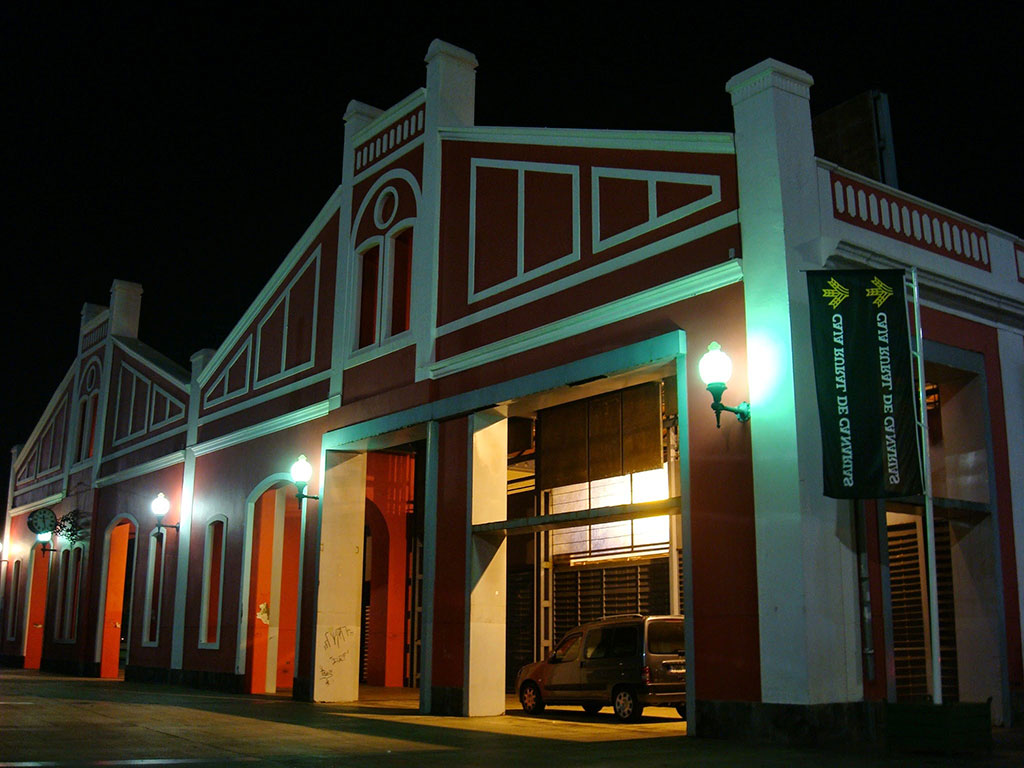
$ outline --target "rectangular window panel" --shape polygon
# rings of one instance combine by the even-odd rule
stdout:
[[[378,310],[378,284],[380,261],[380,250],[377,246],[363,252],[360,290],[358,347],[363,348],[376,343],[376,337]]]
[[[77,636],[77,621],[79,612],[81,581],[84,549],[80,546],[72,550],[70,573],[71,584],[68,593],[68,599],[64,625],[67,639],[75,640]]]
[[[391,300],[392,300],[390,335],[396,335],[410,328],[411,312],[412,252],[412,236],[413,230],[411,228],[403,231],[394,238],[394,257]]]
[[[223,569],[225,524],[223,520],[217,520],[210,523],[207,527],[206,545],[203,613],[200,639],[205,644],[217,644],[219,640],[219,633]]]
[[[57,639],[66,639],[65,620],[65,612],[62,608],[66,605],[69,576],[70,556],[70,550],[65,549],[60,553],[59,560],[57,597],[58,595],[58,607],[55,615],[54,630],[54,637]]]
[[[164,559],[164,535],[162,531],[153,534],[150,538],[150,549],[147,582],[145,636],[146,642],[157,643],[159,639],[159,629],[162,595],[162,583]]]

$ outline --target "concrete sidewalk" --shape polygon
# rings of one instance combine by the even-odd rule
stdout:
[[[993,754],[948,756],[884,755],[846,751],[802,750],[686,738],[685,725],[671,709],[649,709],[639,724],[616,723],[608,709],[593,718],[572,707],[551,707],[540,717],[523,716],[512,698],[506,716],[475,719],[418,715],[415,692],[365,688],[359,703],[340,705],[307,704],[283,697],[232,695],[177,687],[59,676],[21,670],[0,670],[0,766],[96,766],[100,765],[193,766],[482,766],[489,768],[540,766],[642,766],[649,768],[664,766],[1014,766],[1024,765],[1024,735],[1019,731],[997,733]]]

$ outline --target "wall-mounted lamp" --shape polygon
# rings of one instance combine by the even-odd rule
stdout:
[[[57,551],[56,548],[49,546],[45,546],[51,543],[52,539],[52,531],[45,531],[37,534],[36,536],[37,542],[42,543],[44,546],[40,547],[40,551]]]
[[[312,475],[312,466],[307,460],[305,455],[299,455],[298,459],[292,464],[290,472],[292,480],[298,490],[296,497],[298,499],[312,499],[319,500],[319,496],[305,494],[304,491]]]
[[[170,502],[161,491],[151,502],[151,510],[156,517],[157,521],[156,526],[156,530],[163,528],[172,528],[180,531],[180,524],[166,525],[162,522],[165,516],[168,512],[170,508]]]
[[[717,425],[719,429],[722,410],[736,414],[738,421],[743,422],[750,421],[750,405],[746,401],[742,402],[736,407],[730,407],[723,404],[720,399],[726,388],[726,384],[732,373],[732,363],[730,358],[721,350],[721,346],[716,342],[711,342],[708,346],[708,350],[699,361],[698,366],[699,375],[714,399],[711,406],[715,413]]]

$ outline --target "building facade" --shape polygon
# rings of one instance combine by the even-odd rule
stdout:
[[[480,127],[474,124],[474,56],[437,40],[427,53],[427,85],[385,111],[352,101],[346,117],[342,182],[220,348],[198,352],[186,371],[137,339],[142,287],[115,280],[109,307],[84,307],[77,355],[31,435],[13,454],[4,539],[0,654],[6,664],[105,677],[183,682],[251,693],[286,691],[312,701],[355,701],[361,684],[417,687],[423,712],[474,715],[501,714],[517,666],[549,652],[560,635],[580,622],[616,613],[682,613],[686,616],[689,731],[714,735],[773,707],[817,728],[827,712],[855,721],[865,702],[910,701],[933,696],[922,499],[839,501],[824,496],[804,271],[828,267],[915,268],[920,286],[937,551],[942,694],[945,701],[990,701],[994,723],[1008,723],[1024,692],[1021,585],[1024,571],[1024,241],[814,157],[808,74],[770,59],[729,80],[736,130],[729,134]],[[716,422],[696,362],[717,341],[735,362],[726,402],[750,401],[751,419]],[[315,474],[299,496],[288,472],[299,453],[309,457]],[[159,493],[170,503],[162,522],[150,510]],[[49,521],[57,532],[45,543],[32,532]]]

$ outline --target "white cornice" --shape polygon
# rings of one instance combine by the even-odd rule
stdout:
[[[258,315],[288,274],[323,229],[329,219],[339,208],[341,197],[341,187],[334,192],[311,223],[258,295],[208,362],[198,377],[200,388],[204,388],[213,374]]]
[[[438,131],[442,140],[545,145],[560,146],[673,151],[678,152],[696,152],[718,154],[736,154],[733,133],[691,133],[664,131],[634,131],[591,129],[538,128],[477,126],[463,128],[443,128]]]
[[[750,97],[770,88],[778,89],[809,100],[809,91],[814,81],[810,74],[802,70],[774,59],[769,58],[739,73],[728,80],[724,89],[731,95],[734,106]]]
[[[329,408],[329,402],[326,400],[309,406],[198,444],[192,448],[195,455],[199,456],[223,449],[317,419],[327,415]]]
[[[742,261],[733,259],[699,272],[598,307],[585,311],[573,316],[432,364],[427,371],[429,378],[439,378],[512,356],[531,349],[562,340],[665,306],[742,281]]]
[[[63,500],[67,495],[62,492],[58,493],[30,503],[10,509],[7,514],[9,518],[29,512],[50,505],[56,504]]]
[[[185,451],[181,450],[152,460],[96,479],[94,485],[98,488],[109,486],[137,477],[149,474],[183,462],[185,458]]]
[[[951,278],[941,273],[918,266],[917,271],[923,299],[933,306],[955,310],[992,324],[1017,330],[1024,329],[1024,302],[992,291]],[[841,240],[835,249],[836,253],[830,260],[847,265],[877,267],[889,269],[908,269],[911,265],[893,258],[868,250]]]

